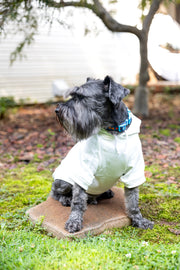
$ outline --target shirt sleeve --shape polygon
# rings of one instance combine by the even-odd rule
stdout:
[[[83,189],[87,190],[89,185],[91,185],[94,179],[94,175],[96,171],[98,166],[97,149],[97,144],[95,139],[91,138],[91,140],[87,139],[79,142],[74,146],[63,160],[59,166],[58,166],[53,174],[53,178],[55,179],[59,179],[63,180],[72,184],[76,183],[82,187]]]

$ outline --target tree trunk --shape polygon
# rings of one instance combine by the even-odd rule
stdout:
[[[140,60],[141,58],[139,77],[139,85],[135,90],[135,99],[133,111],[135,114],[141,117],[146,117],[149,115],[148,106],[148,94],[147,83],[149,79],[148,68],[147,49],[147,34],[146,32],[142,30],[141,33],[141,37],[139,38],[140,44]]]
[[[176,20],[180,25],[180,4],[176,4]]]

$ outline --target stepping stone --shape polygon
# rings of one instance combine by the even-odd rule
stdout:
[[[97,205],[88,205],[87,209],[84,215],[83,227],[81,231],[75,233],[71,233],[67,232],[64,228],[66,222],[70,214],[70,207],[65,207],[59,202],[50,197],[48,197],[46,201],[36,206],[29,209],[26,213],[29,217],[30,220],[34,223],[41,221],[43,219],[42,225],[48,232],[54,234],[52,235],[58,238],[58,239],[76,237],[85,237],[89,233],[92,235],[97,235],[103,232],[104,230],[109,229],[116,227],[120,228],[126,226],[130,225],[130,220],[125,213],[124,194],[123,189],[115,187],[112,189],[115,194],[113,198],[100,201]]]

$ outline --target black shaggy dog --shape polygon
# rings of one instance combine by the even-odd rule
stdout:
[[[144,163],[141,145],[138,135],[141,121],[131,113],[122,100],[130,91],[114,81],[111,77],[106,76],[104,80],[97,80],[88,78],[86,83],[79,87],[75,87],[70,93],[71,98],[66,103],[59,103],[55,111],[59,121],[66,131],[79,141],[70,151],[66,157],[57,168],[53,174],[54,180],[52,185],[51,196],[60,202],[65,206],[71,206],[71,213],[65,225],[66,230],[72,233],[81,230],[83,222],[83,215],[88,203],[96,204],[98,200],[113,197],[113,193],[110,189],[119,179],[125,184],[125,199],[127,214],[131,218],[133,226],[145,229],[149,228],[153,228],[153,222],[143,218],[138,206],[138,201],[139,195],[138,190],[138,186],[145,182],[144,171]]]

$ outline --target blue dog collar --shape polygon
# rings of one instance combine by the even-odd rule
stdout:
[[[127,108],[128,117],[124,122],[117,126],[108,127],[106,130],[109,131],[117,131],[121,133],[124,132],[131,123],[132,121],[132,115],[131,111]]]

